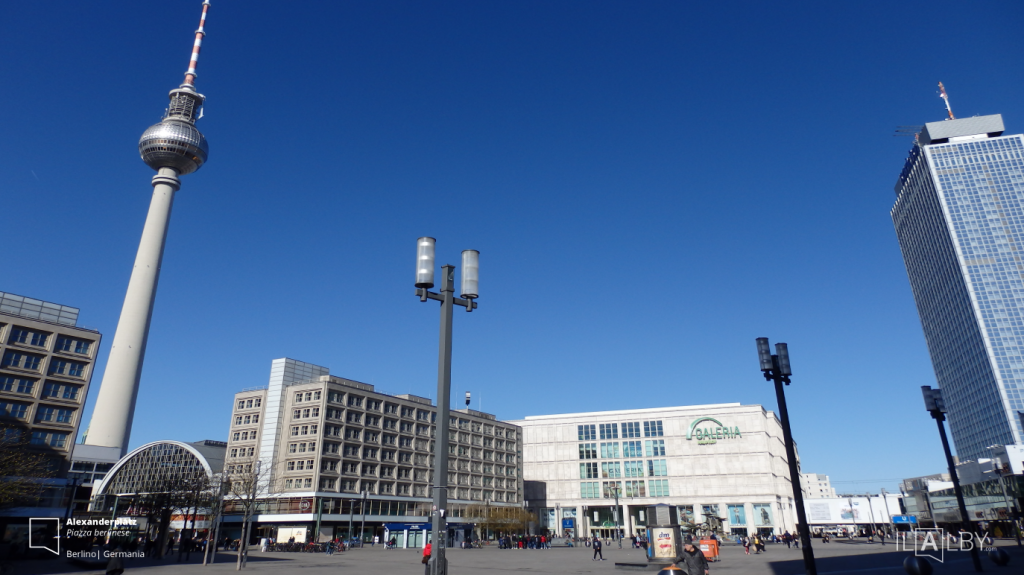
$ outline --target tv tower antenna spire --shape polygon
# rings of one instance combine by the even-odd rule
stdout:
[[[145,130],[139,141],[139,151],[143,161],[158,173],[152,178],[153,194],[146,221],[85,444],[120,450],[120,457],[126,453],[130,437],[157,287],[174,195],[180,188],[179,176],[196,172],[208,159],[208,143],[194,124],[202,116],[201,107],[206,97],[195,91],[196,68],[202,43],[210,0],[204,0],[199,28],[196,32],[190,62],[183,83],[169,93],[170,103],[161,121]]]
[[[941,81],[937,83],[940,90],[940,96],[945,102],[946,107],[948,115],[950,120],[955,120],[955,117],[951,109],[948,96],[943,85]]]

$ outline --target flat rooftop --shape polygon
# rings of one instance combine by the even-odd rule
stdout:
[[[78,317],[80,309],[9,293],[0,292],[0,312],[24,318],[45,321],[67,326],[76,327]]]

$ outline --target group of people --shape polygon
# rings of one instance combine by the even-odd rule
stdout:
[[[511,535],[498,537],[498,543],[499,549],[550,549],[551,540],[545,535]]]

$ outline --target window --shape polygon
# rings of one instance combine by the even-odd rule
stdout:
[[[617,424],[614,423],[610,424],[600,424],[599,427],[600,435],[600,439],[604,440],[611,439],[618,439],[618,428]]]
[[[646,497],[645,482],[643,481],[625,481],[625,497]]]
[[[653,497],[669,497],[670,495],[669,491],[668,480],[649,480],[650,496]]]
[[[249,415],[243,417],[245,418],[243,420],[244,424],[250,424],[251,422],[251,416],[247,416]]]
[[[75,353],[82,354],[88,354],[91,342],[80,340],[75,340]]]
[[[242,423],[242,417],[240,416],[236,416],[234,422],[235,425],[241,425]]]
[[[254,407],[258,407],[257,408],[261,406],[261,398],[255,398],[254,401]]]
[[[31,345],[38,346],[42,347],[45,346],[48,339],[48,334],[45,334],[36,332],[32,334],[31,341]]]
[[[601,462],[602,478],[618,478],[622,477],[621,466],[619,462]]]
[[[4,355],[1,366],[6,367],[19,368],[29,370],[38,370],[39,365],[41,358],[37,356],[19,353],[12,351],[7,351]]]
[[[291,436],[298,436],[299,434],[299,429],[301,429],[297,426],[292,426],[291,429]]]
[[[665,434],[663,432],[662,421],[658,420],[659,421],[644,421],[644,437],[661,437]]]
[[[239,400],[237,404],[237,408],[235,409],[244,409],[245,404],[244,400]]]
[[[74,377],[81,377],[85,368],[84,364],[69,361],[57,360],[52,360],[49,369],[49,374],[67,375]]]
[[[292,461],[288,461],[287,464],[286,469],[289,471],[294,471],[295,469],[295,463],[297,462]],[[300,460],[299,464],[301,465],[302,462]]]
[[[579,446],[579,459],[597,459],[597,443],[580,443]]]
[[[8,342],[9,344],[16,343],[25,343],[30,333],[29,331],[22,329],[16,328],[12,328],[10,336]]]
[[[17,419],[25,419],[27,414],[27,406],[23,404],[6,402],[0,401],[0,416],[5,417],[11,417]]]
[[[648,476],[655,477],[660,477],[667,476],[667,460],[648,460]]]
[[[71,423],[72,410],[64,409],[60,409],[57,412],[56,423]]]
[[[641,437],[640,432],[640,426],[639,422],[626,422],[622,424],[622,438],[637,438]]]
[[[252,414],[252,423],[255,424],[259,422],[259,416],[258,414],[254,414],[253,416]]]
[[[56,447],[61,448],[65,446],[68,434],[66,433],[62,433],[42,431],[32,432],[30,443],[36,445],[48,445],[52,447]]]
[[[285,480],[285,488],[288,489],[292,488],[293,486],[293,481],[292,479],[289,479]]]
[[[230,450],[230,457],[235,458],[233,457],[237,457],[238,448],[234,448]]]
[[[348,405],[355,407],[362,407],[363,398],[357,396],[349,395],[348,400]]]
[[[617,481],[604,481],[602,483],[603,497],[608,498],[614,498],[616,494],[615,492],[617,489],[619,497],[622,497],[622,486],[621,482]]]
[[[645,440],[645,456],[665,456],[664,440]]]
[[[317,391],[313,392],[313,400],[320,400],[321,398],[321,391]]]
[[[597,463],[580,463],[580,479],[598,479],[598,470]]]
[[[644,468],[643,461],[624,461],[625,477],[644,477]]]
[[[592,498],[600,498],[601,496],[598,482],[581,482],[581,498],[585,499]]]
[[[305,478],[304,481],[304,488],[308,488],[312,487],[312,478]]]
[[[42,397],[52,397],[57,398],[60,394],[60,384],[48,382],[43,385],[44,387]]]
[[[296,393],[294,403],[301,403],[303,400],[303,394],[301,393]]]
[[[580,441],[595,440],[596,438],[596,426],[592,424],[588,425],[578,425],[578,438]]]
[[[70,351],[74,344],[74,340],[70,338],[62,337],[58,337],[57,342],[55,348],[56,351]],[[78,353],[84,353],[83,351]]]
[[[616,459],[620,457],[619,452],[619,443],[615,442],[616,443],[601,443],[601,458],[614,458]]]
[[[232,436],[232,441],[239,441],[240,437],[240,433],[239,432],[235,432]]]
[[[246,400],[246,408],[252,408],[253,406],[253,400],[249,399],[251,400]]]
[[[622,443],[623,457],[643,457],[641,441],[627,441]]]

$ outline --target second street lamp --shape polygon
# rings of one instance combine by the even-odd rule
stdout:
[[[774,382],[778,402],[780,422],[782,427],[798,520],[798,529],[801,542],[806,575],[817,575],[815,559],[811,546],[811,538],[804,505],[799,472],[791,430],[784,390],[784,384],[789,385],[792,374],[787,343],[776,343],[776,354],[771,353],[768,338],[756,338],[760,367],[766,380]]]
[[[449,264],[442,267],[442,283],[440,293],[428,291],[434,286],[435,246],[436,239],[429,237],[422,237],[417,240],[416,293],[422,303],[432,299],[441,303],[440,320],[436,433],[437,437],[434,450],[434,465],[432,519],[432,551],[429,563],[429,575],[447,575],[447,565],[445,551],[447,540],[446,516],[449,442],[449,420],[451,369],[453,306],[457,305],[464,306],[469,313],[478,306],[474,300],[479,296],[479,252],[475,250],[466,250],[462,252],[461,298],[454,297],[454,278],[455,266]]]

